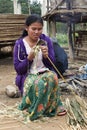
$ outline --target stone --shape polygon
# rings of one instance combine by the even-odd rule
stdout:
[[[16,93],[16,87],[12,86],[13,85],[8,85],[7,87],[6,85],[5,92],[7,95],[7,96],[12,97],[14,97]]]

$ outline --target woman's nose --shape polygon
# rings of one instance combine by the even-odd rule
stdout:
[[[35,29],[35,33],[38,33],[39,32],[38,28],[36,31]]]

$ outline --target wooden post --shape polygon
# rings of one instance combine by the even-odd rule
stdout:
[[[30,5],[30,0],[28,0],[28,3],[29,15],[31,14]]]
[[[74,52],[73,48],[72,35],[72,27],[71,23],[68,22],[68,39],[69,51],[69,56],[71,60],[74,60]]]
[[[51,22],[52,21],[48,20],[48,34],[51,38]]]
[[[56,23],[57,22],[53,21],[51,23],[51,37],[56,37]]]
[[[45,15],[47,11],[47,1],[45,0],[43,0],[41,12],[43,17],[44,13]],[[47,36],[47,23],[48,22],[44,21],[43,34],[44,32]]]
[[[71,60],[74,60],[74,52],[73,47],[72,34],[72,24],[70,19],[67,23],[68,27],[68,37],[69,41],[68,39],[69,51],[69,56]],[[66,0],[66,6],[69,11],[71,8],[72,8],[70,2],[72,1],[70,0]]]
[[[75,23],[73,23],[73,47],[75,47]]]
[[[14,12],[14,14],[21,14],[21,4],[17,2],[19,1],[17,0],[13,0]]]
[[[49,10],[49,0],[47,0],[47,13]]]

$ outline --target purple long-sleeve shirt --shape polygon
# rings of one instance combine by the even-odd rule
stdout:
[[[18,89],[22,92],[20,93],[23,93],[23,89],[24,81],[27,75],[27,73],[29,69],[30,68],[33,61],[29,61],[27,58],[27,55],[25,47],[23,42],[23,38],[19,38],[21,39],[18,39],[15,43],[13,55],[13,59],[14,67],[17,73],[16,80],[15,79],[16,85],[20,88]],[[56,61],[55,60],[54,53],[53,45],[52,42],[49,37],[43,34],[41,34],[40,39],[42,39],[47,42],[48,50],[48,55],[52,62]],[[49,61],[48,59],[43,57],[43,62],[45,66],[51,70],[53,70],[53,66],[52,65]]]

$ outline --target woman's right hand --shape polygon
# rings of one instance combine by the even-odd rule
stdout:
[[[28,60],[32,61],[35,57],[35,53],[34,49],[31,49],[31,51],[28,56],[27,55]]]

